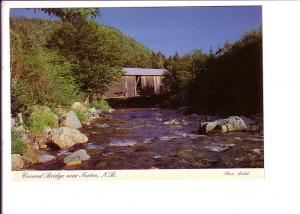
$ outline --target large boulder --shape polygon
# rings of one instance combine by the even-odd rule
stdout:
[[[87,110],[86,106],[79,102],[76,102],[70,107],[74,110],[79,111],[85,113],[87,112]]]
[[[15,171],[22,170],[24,167],[24,162],[20,154],[12,154],[11,156],[12,170]]]
[[[78,129],[82,127],[81,123],[77,116],[74,112],[75,111],[71,111],[63,115],[60,119],[61,123],[60,121],[60,126],[66,127],[74,129]]]
[[[40,155],[38,158],[39,163],[43,163],[57,159],[56,158],[56,157],[52,155],[46,154],[42,154],[44,155]]]
[[[58,128],[52,128],[48,134],[48,143],[50,142],[55,144],[61,148],[67,148],[71,147],[76,144],[81,143],[86,143],[88,140],[87,136],[78,131],[79,130],[69,128],[67,127],[62,127]]]
[[[83,161],[90,159],[90,157],[87,152],[86,150],[82,149],[80,149],[64,158],[64,163],[70,163],[77,162],[75,163]]]
[[[232,116],[225,119],[220,119],[215,121],[209,122],[204,122],[200,124],[199,130],[200,134],[206,134],[210,132],[215,130],[223,132],[223,133],[235,131],[240,131],[247,130],[247,126],[243,119],[240,117],[236,116]]]

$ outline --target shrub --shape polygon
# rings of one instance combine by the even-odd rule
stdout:
[[[22,154],[20,155],[24,154],[26,146],[26,142],[22,139],[20,135],[16,133],[13,133],[12,136],[11,153],[14,154]]]
[[[80,111],[74,110],[74,111],[78,118],[81,122],[87,122],[89,120],[87,115],[84,113]]]
[[[29,116],[27,124],[28,124],[29,129],[33,132],[40,132],[44,130],[48,127],[58,127],[58,118],[54,113],[49,110],[51,109],[46,109],[42,110],[39,110],[34,112]]]
[[[89,105],[90,108],[96,108],[101,109],[105,111],[108,111],[110,108],[111,110],[111,108],[106,100],[100,99],[102,100],[94,101],[91,103]]]
[[[12,110],[13,114],[26,111],[30,111],[32,106],[37,105],[58,106],[56,105],[67,106],[82,98],[83,94],[79,89],[79,85],[75,83],[75,79],[72,73],[72,63],[66,60],[58,53],[40,46],[35,47],[22,52],[13,53],[13,60],[11,64],[12,77],[11,80],[11,90],[12,98],[11,96]],[[17,44],[12,43],[10,47],[14,50],[21,49]]]

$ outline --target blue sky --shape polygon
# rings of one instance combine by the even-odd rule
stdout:
[[[155,51],[160,51],[167,56],[172,55],[177,51],[181,55],[186,53],[195,49],[200,49],[205,52],[209,51],[210,47],[215,51],[218,47],[222,47],[225,41],[236,41],[246,32],[253,29],[257,29],[262,23],[262,11],[260,6],[232,7],[177,7],[155,8],[105,8],[101,9],[101,15],[95,20],[99,23],[114,27],[118,29]],[[24,16],[30,18],[34,18],[55,19],[39,11],[34,12],[33,10],[21,9],[12,9],[10,16]]]

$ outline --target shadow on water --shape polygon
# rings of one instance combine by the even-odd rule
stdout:
[[[106,99],[111,107],[114,108],[154,108],[161,107],[161,103],[163,103],[164,97],[165,96],[159,95],[154,95],[150,96],[144,96],[128,97],[112,98]]]

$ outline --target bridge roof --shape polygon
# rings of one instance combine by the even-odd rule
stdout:
[[[123,68],[123,70],[127,76],[160,76],[164,75],[164,73],[168,70],[164,69],[159,69],[143,68]]]

